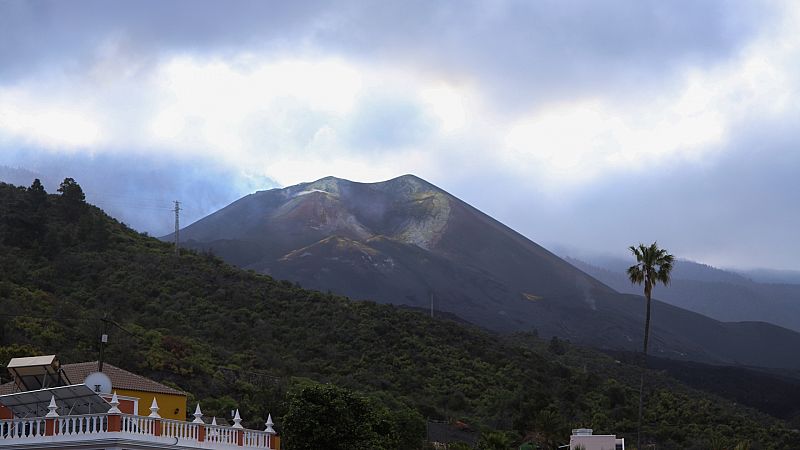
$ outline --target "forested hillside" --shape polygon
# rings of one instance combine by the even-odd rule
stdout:
[[[59,195],[47,195],[38,184],[26,189],[0,183],[0,363],[14,356],[56,352],[64,363],[98,359],[99,336],[106,327],[111,338],[105,353],[108,362],[189,391],[193,400],[200,400],[207,415],[226,416],[231,407],[239,407],[249,426],[259,427],[269,411],[281,425],[288,392],[310,380],[333,384],[367,395],[384,416],[393,437],[375,445],[377,449],[420,448],[426,419],[461,419],[482,430],[501,430],[518,443],[526,435],[542,442],[566,443],[570,428],[581,426],[632,437],[636,420],[638,370],[599,353],[560,341],[542,341],[532,333],[502,337],[456,321],[431,319],[420,313],[368,302],[355,302],[231,267],[213,256],[182,250],[178,256],[170,245],[138,233],[84,202],[80,186],[66,179]],[[655,372],[649,374],[645,424],[646,440],[658,443],[658,449],[708,449],[712,443],[751,441],[754,448],[789,449],[798,436],[781,421],[700,392]]]

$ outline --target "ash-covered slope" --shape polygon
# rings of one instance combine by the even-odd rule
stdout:
[[[640,297],[620,294],[535,243],[446,192],[410,174],[381,183],[357,183],[330,177],[309,183],[251,194],[180,231],[186,246],[212,251],[233,264],[301,283],[305,287],[381,302],[429,308],[432,300],[436,310],[447,311],[479,325],[502,332],[537,330],[544,336],[554,335],[601,347],[635,350],[641,345],[643,305]],[[726,324],[665,304],[656,304],[653,327],[654,353],[667,357],[784,368],[788,354],[776,340],[800,341],[800,335],[763,324]]]
[[[558,297],[590,302],[593,294],[613,291],[536,244],[440,189],[414,176],[406,175],[386,182],[365,184],[333,178],[252,194],[184,229],[181,236],[189,246],[210,249],[234,264],[295,281],[312,288],[336,291],[353,297],[416,306],[429,306],[432,296],[436,309],[451,311],[469,320],[496,330],[524,330],[532,328],[531,321],[519,314],[529,315],[533,304]]]

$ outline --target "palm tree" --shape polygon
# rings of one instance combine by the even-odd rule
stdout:
[[[505,433],[501,432],[486,432],[481,435],[477,448],[480,450],[508,450],[511,445],[511,441]]]
[[[541,410],[537,415],[535,419],[535,427],[544,441],[543,443],[545,448],[551,449],[557,446],[557,438],[563,427],[561,418],[554,410]]]
[[[641,448],[641,430],[643,406],[643,391],[645,370],[648,348],[651,314],[651,297],[654,286],[660,282],[666,286],[670,280],[670,275],[675,258],[664,249],[660,249],[655,241],[650,247],[640,243],[638,248],[634,246],[628,247],[636,258],[637,263],[627,269],[627,273],[631,282],[635,284],[644,284],[644,293],[646,300],[646,314],[643,347],[642,370],[641,374],[637,440],[637,448]]]
[[[666,286],[670,281],[670,276],[674,261],[674,256],[670,254],[664,249],[659,249],[656,241],[648,247],[643,244],[639,244],[638,248],[633,246],[629,248],[636,258],[637,264],[628,268],[627,273],[631,282],[635,284],[644,284],[644,293],[646,300],[646,312],[643,353],[646,357],[648,351],[648,347],[651,312],[651,299],[652,291],[655,285],[660,282]]]

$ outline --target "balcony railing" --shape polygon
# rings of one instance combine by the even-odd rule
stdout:
[[[262,431],[239,429],[230,427],[122,414],[97,414],[96,415],[70,416],[51,418],[39,418],[0,420],[0,447],[10,441],[29,442],[43,440],[50,442],[63,442],[88,441],[97,439],[120,438],[150,442],[160,442],[200,448],[226,448],[241,447],[271,449],[272,434]],[[114,429],[115,416],[119,418],[119,430]]]
[[[194,422],[164,419],[157,415],[157,407],[154,403],[155,412],[148,417],[126,414],[114,410],[101,414],[70,416],[57,416],[54,407],[46,417],[0,420],[0,447],[5,445],[44,442],[87,442],[114,439],[123,439],[171,446],[176,444],[186,447],[209,449],[257,448],[271,450],[275,448],[275,433],[271,427],[271,417],[267,423],[267,431],[247,430],[240,425],[241,419],[236,411],[235,425],[230,427],[203,423],[198,405]]]

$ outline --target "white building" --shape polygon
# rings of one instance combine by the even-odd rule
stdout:
[[[625,450],[625,446],[624,439],[618,438],[614,435],[594,435],[592,429],[581,428],[572,430],[569,446],[570,450],[580,449],[585,450]]]

